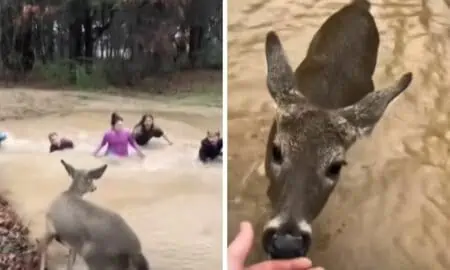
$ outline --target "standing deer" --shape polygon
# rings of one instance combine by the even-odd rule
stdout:
[[[145,270],[149,269],[148,263],[142,253],[140,241],[133,231],[120,215],[82,199],[84,194],[96,191],[94,181],[100,178],[105,172],[107,165],[91,170],[76,169],[71,165],[62,160],[60,160],[72,180],[70,187],[56,198],[51,204],[46,216],[46,234],[40,242],[41,262],[41,270],[45,269],[47,246],[55,239],[70,248],[67,264],[67,269],[72,270],[77,254],[84,258],[89,270],[121,270],[128,269]]]
[[[347,164],[346,152],[361,136],[368,136],[382,116],[388,105],[409,86],[412,80],[412,73],[406,73],[392,86],[380,91],[374,91],[372,78],[376,63],[379,43],[379,34],[374,20],[369,11],[370,5],[366,0],[356,0],[338,11],[327,19],[312,39],[305,58],[294,72],[289,64],[279,38],[273,30],[267,34],[265,43],[268,72],[267,77],[267,85],[271,96],[277,104],[277,112],[270,131],[266,150],[265,169],[270,182],[267,193],[274,213],[263,229],[262,242],[265,252],[272,258],[292,258],[306,255],[312,242],[312,234],[311,223],[321,212],[340,177],[341,168]]]

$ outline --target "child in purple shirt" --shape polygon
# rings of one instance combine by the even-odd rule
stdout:
[[[129,154],[128,149],[128,145],[131,145],[136,151],[139,156],[143,158],[144,155],[137,145],[133,137],[131,132],[123,128],[123,118],[116,113],[113,113],[111,117],[111,130],[107,131],[104,135],[101,143],[94,153],[95,156],[97,156],[99,151],[106,145],[107,145],[106,155],[113,155],[121,157],[127,157]]]

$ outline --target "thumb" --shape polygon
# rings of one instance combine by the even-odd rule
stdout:
[[[237,270],[243,268],[244,263],[251,248],[253,243],[253,236],[254,236],[252,227],[249,222],[242,222],[240,225],[240,231],[228,248],[228,259],[229,269]]]

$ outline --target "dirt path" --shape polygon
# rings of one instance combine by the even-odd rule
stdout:
[[[146,255],[153,269],[219,269],[221,265],[221,230],[222,226],[221,199],[221,164],[201,165],[196,160],[199,141],[204,135],[206,129],[216,129],[221,127],[221,110],[213,108],[182,106],[172,102],[159,102],[94,94],[66,93],[20,89],[0,90],[0,108],[1,129],[10,133],[10,137],[0,149],[0,187],[9,191],[9,196],[25,221],[29,222],[33,237],[41,236],[44,228],[44,213],[50,201],[69,184],[68,177],[59,161],[62,157],[77,167],[86,168],[94,167],[106,162],[110,164],[104,176],[98,183],[98,190],[86,198],[106,207],[119,212],[135,230],[140,238]],[[174,146],[168,146],[161,140],[152,141],[149,147],[143,150],[148,156],[144,161],[134,158],[121,162],[97,159],[89,155],[100,141],[102,133],[108,128],[111,110],[118,110],[123,116],[129,128],[138,120],[143,112],[151,111],[155,115],[157,124],[161,126],[174,142]],[[77,147],[74,151],[49,155],[46,134],[52,130],[74,139]],[[65,264],[66,249],[54,244],[51,249],[51,262],[59,267]],[[85,269],[79,258],[77,269]]]
[[[450,135],[448,131],[450,111],[449,99],[450,79],[450,10],[447,2],[442,0],[430,1],[378,0],[373,2],[372,12],[375,16],[381,35],[379,58],[375,76],[377,88],[387,85],[400,74],[408,70],[414,72],[414,81],[407,94],[401,97],[391,106],[371,137],[355,145],[349,154],[349,165],[343,173],[342,179],[324,211],[314,225],[314,241],[311,257],[320,265],[333,270],[358,269],[450,269],[450,199],[450,172],[449,153]],[[327,17],[343,5],[347,0],[292,1],[274,0],[229,0],[229,6],[229,151],[229,236],[234,237],[239,220],[250,219],[259,227],[263,221],[267,207],[265,195],[266,180],[258,168],[263,159],[265,141],[274,112],[273,107],[265,86],[264,37],[269,30],[277,30],[280,35],[292,65],[296,66],[302,59],[313,34]],[[255,249],[251,261],[262,259],[260,250]]]

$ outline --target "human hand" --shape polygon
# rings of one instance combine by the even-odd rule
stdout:
[[[244,266],[244,263],[250,251],[253,241],[254,233],[251,224],[247,222],[242,222],[240,225],[240,231],[236,237],[233,241],[228,247],[228,270],[324,270],[321,267],[313,268],[312,263],[308,258],[302,258],[287,260],[270,260],[247,267]]]

